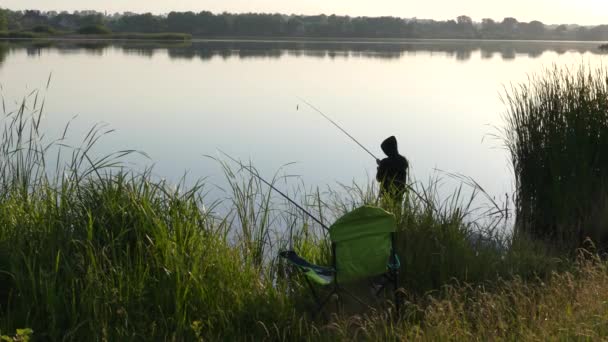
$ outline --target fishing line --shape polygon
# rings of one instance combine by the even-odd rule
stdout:
[[[376,160],[380,160],[379,159],[356,139],[339,125],[332,119],[316,107],[302,98],[298,96],[295,97],[297,98],[308,106],[315,111],[321,115],[341,131],[351,139],[357,144],[366,152]]]

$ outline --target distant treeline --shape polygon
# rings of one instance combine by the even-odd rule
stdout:
[[[539,21],[522,22],[510,17],[497,21],[487,18],[475,23],[469,16],[460,16],[453,20],[442,21],[388,17],[355,17],[331,15],[308,16],[254,13],[238,14],[226,13],[216,14],[206,11],[198,13],[190,12],[174,12],[164,15],[126,13],[106,14],[94,11],[58,12],[43,12],[35,10],[18,11],[4,10],[0,14],[0,30],[25,31],[48,28],[61,31],[73,31],[92,26],[105,27],[114,32],[134,32],[149,33],[180,32],[202,37],[221,36],[319,37],[370,38],[442,38],[481,39],[545,39],[568,40],[590,40],[599,41],[608,40],[608,24],[592,27],[573,25],[546,25]]]

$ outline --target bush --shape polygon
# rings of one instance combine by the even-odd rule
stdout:
[[[117,33],[112,36],[117,39],[122,39],[145,40],[166,40],[187,41],[192,39],[192,35],[183,33]]]
[[[93,25],[91,26],[87,26],[80,28],[77,32],[78,34],[89,35],[103,35],[112,34],[111,30],[104,26],[98,25]]]
[[[0,32],[0,37],[5,38],[9,38],[28,39],[34,39],[41,36],[40,34],[32,32],[22,31],[11,31],[9,32]]]
[[[35,26],[35,27],[31,29],[31,32],[37,33],[48,34],[54,34],[58,32],[54,29],[54,28],[47,25],[38,25],[40,26]]]

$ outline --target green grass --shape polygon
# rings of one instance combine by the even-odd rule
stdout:
[[[137,176],[118,170],[117,158],[133,151],[126,151],[94,161],[88,154],[101,132],[92,129],[81,148],[68,152],[67,163],[52,170],[45,165],[45,145],[37,128],[40,121],[40,111],[29,117],[24,111],[35,101],[33,97],[15,112],[8,114],[3,122],[5,130],[0,156],[0,277],[0,329],[3,334],[23,326],[34,328],[36,338],[56,340],[63,338],[78,340],[94,335],[112,340],[140,337],[147,339],[171,338],[188,339],[195,337],[194,324],[207,338],[256,331],[258,320],[267,321],[286,316],[290,301],[280,294],[282,287],[265,274],[270,271],[242,249],[228,244],[226,222],[212,217],[202,206],[199,187],[179,192],[161,182],[154,182],[147,173]]]
[[[522,238],[514,240],[498,228],[505,222],[497,205],[480,211],[473,208],[474,198],[485,194],[474,182],[468,182],[475,194],[465,198],[461,190],[448,199],[439,199],[436,182],[425,185],[416,182],[398,209],[398,249],[402,262],[401,282],[407,303],[399,319],[389,305],[378,304],[375,310],[344,308],[328,321],[311,318],[312,301],[303,282],[276,256],[278,251],[289,246],[321,265],[328,261],[328,242],[320,230],[301,212],[273,196],[269,189],[235,165],[217,160],[227,177],[227,201],[212,204],[205,200],[205,184],[174,186],[154,179],[149,172],[135,173],[123,167],[122,158],[136,151],[122,151],[96,159],[92,151],[105,132],[93,128],[76,148],[64,147],[65,135],[53,141],[39,131],[44,101],[37,91],[1,119],[0,170],[0,336],[16,336],[32,329],[35,340],[265,340],[453,339],[501,337],[507,339],[580,336],[601,337],[608,333],[602,322],[605,313],[606,264],[592,257],[578,259],[578,263],[553,258],[543,245]],[[377,204],[376,186],[352,186],[328,193],[295,191],[290,194],[326,222],[362,204]],[[282,180],[280,171],[272,178],[275,184]],[[229,209],[227,213],[218,215],[220,205]],[[61,163],[49,163],[57,155]]]
[[[507,125],[504,138],[511,155],[516,182],[516,197],[517,233],[530,235],[535,239],[546,239],[554,245],[561,245],[570,250],[581,245],[587,237],[603,246],[608,242],[608,156],[605,152],[608,141],[608,73],[605,67],[594,68],[582,66],[569,69],[555,67],[541,75],[531,77],[529,83],[510,88],[505,97],[508,108],[505,118]]]

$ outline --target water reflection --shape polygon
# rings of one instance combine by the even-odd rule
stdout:
[[[210,184],[225,185],[216,164],[201,160],[200,153],[211,154],[218,148],[254,162],[266,174],[271,174],[281,165],[296,161],[293,173],[301,175],[304,184],[323,187],[335,183],[365,182],[375,171],[375,163],[366,159],[335,131],[298,106],[292,95],[303,96],[347,126],[367,146],[378,148],[378,141],[390,135],[398,136],[413,166],[412,175],[424,182],[439,169],[472,177],[490,193],[497,196],[511,191],[513,182],[505,151],[495,149],[501,143],[484,138],[501,126],[504,107],[498,95],[504,85],[525,82],[528,76],[553,63],[562,65],[581,58],[598,65],[603,60],[595,43],[559,42],[447,41],[430,40],[377,42],[277,41],[197,41],[185,43],[140,41],[0,41],[0,61],[5,61],[0,71],[4,98],[19,99],[33,87],[43,87],[51,71],[54,76],[49,92],[50,104],[45,111],[50,119],[45,131],[62,133],[64,123],[79,115],[70,129],[84,136],[95,122],[106,122],[119,133],[100,147],[99,154],[130,148],[150,153],[158,175],[177,183],[185,170],[195,170],[197,175],[210,177]]]
[[[398,59],[405,55],[413,55],[420,53],[433,55],[438,54],[451,57],[459,61],[466,61],[479,52],[481,59],[490,59],[498,56],[504,60],[513,60],[519,55],[537,58],[548,52],[563,54],[570,51],[582,53],[602,54],[595,42],[551,42],[529,41],[467,41],[445,40],[422,40],[418,41],[366,41],[362,42],[298,41],[222,41],[166,42],[152,42],[132,41],[120,42],[98,41],[39,41],[3,42],[0,46],[0,64],[12,49],[26,49],[28,56],[39,56],[42,51],[53,50],[63,54],[85,53],[92,55],[103,55],[106,50],[113,49],[122,50],[125,54],[152,57],[158,52],[167,53],[171,59],[195,59],[208,60],[216,57],[225,59],[232,58],[246,59],[251,58],[260,58],[277,59],[285,56],[323,58],[359,58]]]
[[[2,42],[0,42],[0,65],[2,65],[6,59],[7,56],[10,50],[9,47],[8,43]]]

